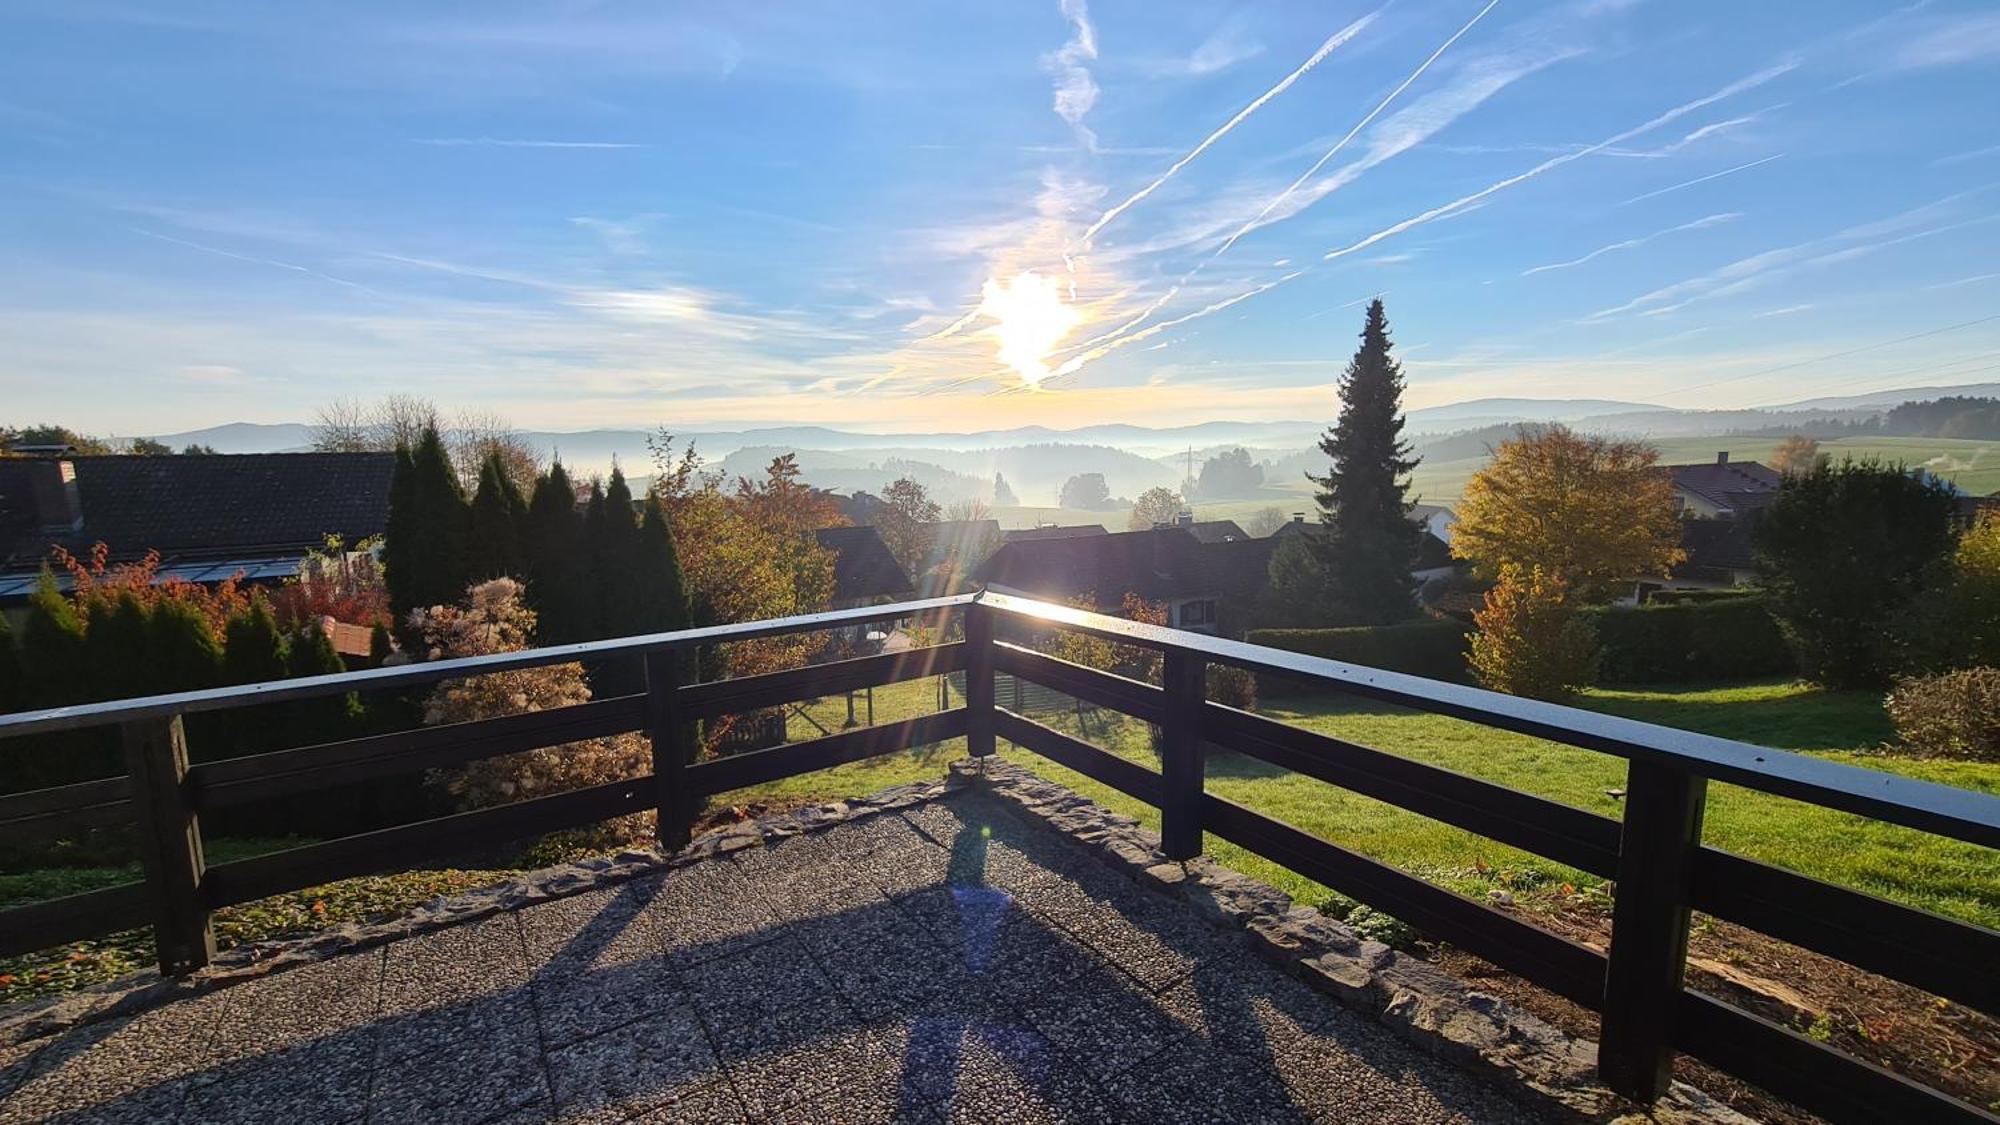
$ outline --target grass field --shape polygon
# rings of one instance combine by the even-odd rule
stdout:
[[[1821,449],[1835,457],[1874,457],[1929,469],[1976,496],[2000,491],[2000,441],[1923,438],[1865,437],[1822,442]],[[1735,459],[1768,462],[1781,439],[1717,436],[1664,438],[1652,442],[1660,450],[1662,464],[1712,461],[1717,451],[1728,450]],[[1272,483],[1261,497],[1194,505],[1198,518],[1246,520],[1262,508],[1277,507],[1287,512],[1310,509],[1311,486],[1300,479]],[[1467,481],[1485,462],[1484,456],[1422,463],[1413,474],[1411,496],[1426,503],[1456,505]],[[1100,523],[1112,531],[1126,530],[1127,510],[1096,511],[1047,507],[1011,506],[993,510],[1004,528],[1028,527],[1047,522],[1066,524]]]
[[[1727,785],[1711,786],[1704,838],[1711,845],[1925,909],[2000,927],[2000,870],[1987,851],[1911,830]],[[1504,888],[1519,894],[1566,884],[1588,888],[1598,879],[1397,808],[1238,755],[1219,755],[1208,764],[1211,791],[1466,894]],[[1590,692],[1582,702],[1593,709],[1999,794],[2000,766],[1902,759],[1873,752],[1891,734],[1877,696],[1826,692],[1795,683]],[[1620,802],[1605,792],[1625,784],[1623,760],[1454,720],[1371,704],[1325,699],[1270,699],[1260,710],[1273,717],[1616,818]],[[962,743],[893,755],[725,796],[725,802],[848,795],[935,776],[962,751]],[[1132,760],[1154,764],[1143,725],[1130,720],[1066,715],[1046,719]],[[1002,754],[1157,828],[1157,813],[1130,798],[1016,747]],[[1323,903],[1334,897],[1325,889],[1213,838],[1209,848],[1223,862],[1279,886],[1304,902]],[[928,711],[938,704],[934,680],[876,690],[876,719],[885,721]],[[841,700],[824,700],[807,710],[835,730],[845,715]],[[816,735],[794,719],[792,738]]]

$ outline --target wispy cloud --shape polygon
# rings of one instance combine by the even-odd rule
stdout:
[[[1925,286],[1925,290],[1935,290],[1953,288],[1987,282],[1996,280],[2000,280],[2000,271],[1975,275]]]
[[[1818,306],[1811,303],[1802,303],[1766,310],[1756,314],[1751,318],[1760,320],[1792,315],[1812,310]]]
[[[1967,151],[1943,156],[1931,161],[1931,167],[1944,167],[1989,156],[2000,155],[2000,145],[1991,145]]]
[[[1742,218],[1741,212],[1726,212],[1706,216],[1689,222],[1662,229],[1646,235],[1607,244],[1576,258],[1534,267],[1522,272],[1523,277],[1579,266],[1610,253],[1638,247],[1670,234],[1713,227]]]
[[[1157,177],[1121,202],[1106,211],[1079,237],[1078,244],[1087,247],[1096,234],[1121,214],[1147,197],[1268,102],[1283,93],[1333,52],[1356,36],[1378,17],[1379,11],[1364,16],[1331,35],[1300,65],[1214,130],[1199,143]]]
[[[1451,217],[1495,194],[1600,150],[1625,142],[1688,114],[1768,82],[1795,69],[1798,63],[1787,61],[1764,69],[1704,97],[1673,108],[1641,124],[1574,153],[1556,156],[1526,171],[1382,229],[1350,245],[1331,250],[1323,255],[1323,260],[1334,260],[1357,252],[1384,240],[1438,219]]]
[[[536,139],[510,139],[486,137],[448,138],[414,138],[411,143],[436,147],[486,147],[532,149],[617,150],[643,149],[654,147],[646,143]]]
[[[1220,72],[1264,53],[1264,45],[1246,36],[1239,20],[1231,19],[1211,34],[1187,56],[1145,63],[1140,68],[1143,72],[1156,77],[1203,77]]]
[[[2000,58],[2000,13],[1942,15],[1914,19],[1914,34],[1889,49],[1890,64],[1899,69],[1925,69]]]
[[[1061,47],[1044,58],[1044,66],[1055,78],[1053,109],[1070,127],[1086,148],[1094,151],[1098,145],[1095,134],[1083,121],[1096,103],[1100,90],[1086,64],[1096,59],[1098,51],[1095,28],[1090,20],[1085,0],[1061,0],[1060,8],[1063,15],[1072,25],[1072,37]]]
[[[1681,182],[1623,200],[1617,206],[1624,206],[1665,195],[1725,177],[1770,163],[1781,158],[1786,154],[1778,153],[1729,168]]]

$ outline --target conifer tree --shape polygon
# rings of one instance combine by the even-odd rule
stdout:
[[[1401,437],[1404,422],[1400,403],[1403,381],[1399,363],[1394,359],[1382,300],[1369,303],[1360,346],[1340,378],[1341,411],[1333,428],[1324,435],[1319,447],[1333,462],[1327,476],[1312,478],[1320,486],[1317,501],[1326,533],[1321,539],[1334,618],[1349,624],[1385,624],[1416,614],[1415,585],[1411,572],[1422,530],[1410,517],[1409,474],[1418,463]]]
[[[394,468],[391,480],[389,505],[380,557],[390,595],[392,612],[399,623],[412,607],[403,596],[402,586],[409,574],[408,547],[417,535],[413,514],[415,469],[412,451],[407,444],[398,444],[394,452]]]
[[[404,572],[399,580],[394,569],[389,571],[392,609],[402,621],[413,608],[455,603],[463,594],[469,577],[469,508],[443,442],[434,426],[426,428],[413,452],[408,497],[409,520],[402,526],[407,542],[394,552]]]
[[[692,621],[692,610],[684,576],[665,510],[656,496],[648,496],[644,506],[644,515],[637,534],[638,569],[634,577],[640,598],[641,611],[633,632],[638,633],[664,632],[688,628]]]
[[[260,591],[253,593],[249,606],[231,616],[225,626],[223,657],[223,679],[226,684],[237,685],[283,680],[288,673],[286,640],[279,628],[267,598]]]
[[[23,625],[20,645],[28,705],[35,708],[60,706],[85,700],[89,681],[84,657],[85,627],[71,600],[62,594],[51,570],[44,566],[34,592],[30,596],[28,613]]]
[[[582,521],[576,505],[573,484],[559,459],[538,480],[523,523],[523,550],[526,566],[528,596],[538,617],[540,640],[546,644],[568,643],[584,638],[584,586],[588,572],[579,553]]]
[[[146,641],[142,657],[147,666],[139,687],[142,694],[194,691],[217,686],[222,674],[223,647],[207,617],[196,606],[181,598],[167,597],[156,599],[145,615]]]
[[[26,708],[24,674],[12,627],[4,615],[0,615],[0,714]]]
[[[471,503],[469,561],[471,579],[478,580],[495,577],[520,577],[524,571],[520,528],[527,507],[496,453],[490,452],[481,466],[477,489]]]
[[[993,485],[993,505],[998,506],[1015,506],[1019,504],[1018,496],[1010,485],[1005,479],[1003,474],[996,472]]]
[[[605,586],[609,576],[610,561],[605,556],[608,505],[602,483],[594,480],[582,512],[577,557],[580,580],[574,588],[577,595],[574,639],[580,641],[605,638]]]
[[[89,597],[83,640],[83,652],[88,679],[84,691],[94,700],[122,699],[148,694],[149,668],[147,610],[132,590],[124,588],[111,595],[97,594]]]
[[[351,721],[359,709],[358,699],[352,692],[348,694],[306,699],[287,704],[291,714],[287,715],[288,745],[298,746],[337,741],[348,736]],[[290,640],[287,657],[288,673],[294,678],[333,674],[345,671],[345,666],[327,633],[316,620],[309,628]]]

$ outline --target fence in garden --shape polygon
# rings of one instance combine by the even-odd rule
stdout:
[[[150,924],[163,970],[190,972],[213,956],[210,913],[224,906],[649,809],[657,811],[664,846],[681,845],[705,796],[962,736],[977,757],[1005,739],[1161,809],[1166,854],[1191,859],[1209,832],[1393,916],[1600,1014],[1600,1072],[1614,1089],[1645,1102],[1664,1091],[1674,1051],[1684,1051],[1808,1109],[1834,1119],[1996,1121],[1993,1115],[1683,985],[1690,912],[1696,909],[1992,1014],[2000,1010],[2000,934],[1703,846],[1700,827],[1708,782],[1727,783],[2000,849],[2000,798],[1678,730],[988,592],[625,639],[0,716],[0,738],[117,725],[126,751],[126,775],[0,797],[0,842],[130,824],[145,856],[145,880],[0,911],[0,956]],[[1212,748],[1248,755],[1615,881],[1613,936],[1603,953],[1205,791],[1204,758]],[[634,730],[651,738],[652,774],[212,865],[204,863],[200,817],[216,809]],[[1206,700],[1207,665],[1224,664],[1628,759],[1623,822]],[[577,661],[642,660],[645,692],[550,710],[190,764],[182,716],[348,692],[415,688],[448,679]],[[962,705],[730,757],[696,761],[699,721],[890,683],[963,673]],[[684,676],[697,648],[759,637],[817,632],[885,620],[953,614],[962,617],[962,641],[700,684]],[[1159,725],[1162,769],[1154,770],[1037,721],[994,692],[1001,676]],[[1072,630],[1163,654],[1158,686],[1055,659],[1022,643],[1050,630]]]

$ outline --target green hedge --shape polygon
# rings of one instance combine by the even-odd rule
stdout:
[[[1466,678],[1467,627],[1457,621],[1433,619],[1379,627],[1362,626],[1324,629],[1263,629],[1250,631],[1245,637],[1249,643],[1435,679],[1461,681]]]
[[[1616,684],[1749,680],[1795,674],[1795,659],[1760,597],[1740,597],[1634,608],[1602,607],[1585,610],[1585,617],[1596,628],[1601,651],[1600,682]],[[1432,619],[1390,626],[1322,629],[1261,629],[1246,634],[1249,643],[1441,680],[1467,681],[1468,627],[1456,621]],[[1273,682],[1266,687],[1271,694],[1281,694],[1285,685]]]
[[[1601,652],[1600,681],[1607,683],[1660,683],[1743,680],[1794,674],[1796,660],[1761,598],[1739,597],[1632,608],[1598,607],[1585,612],[1597,629]]]

